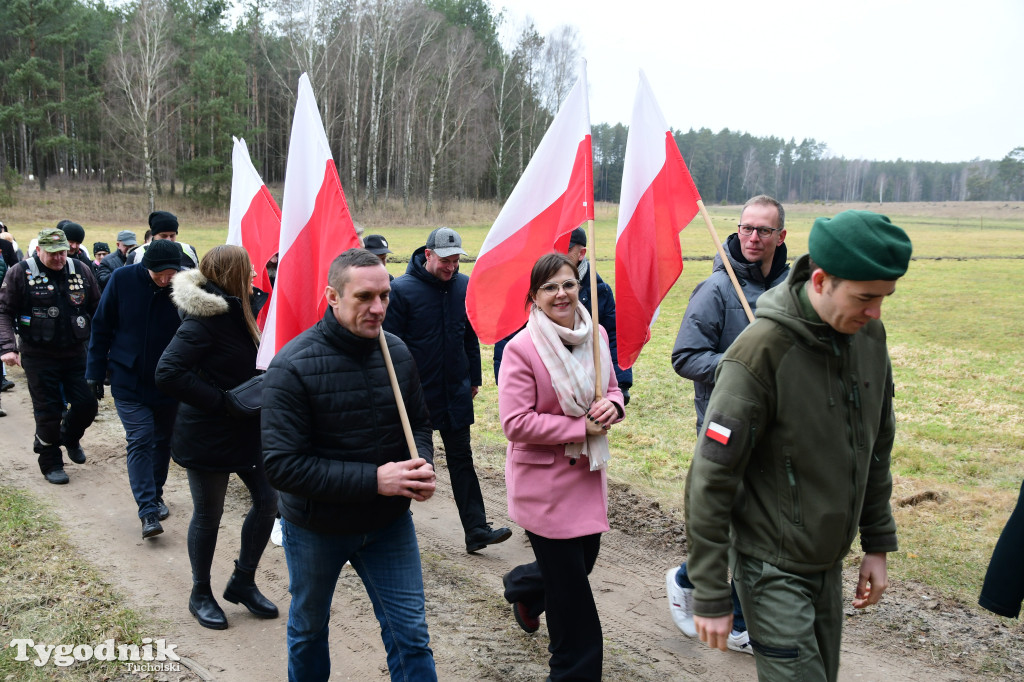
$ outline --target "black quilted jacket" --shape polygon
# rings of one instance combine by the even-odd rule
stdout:
[[[263,454],[268,479],[280,492],[279,504],[282,516],[290,522],[312,531],[341,534],[361,533],[384,527],[409,509],[410,498],[378,495],[376,473],[380,465],[410,458],[378,339],[358,338],[339,325],[329,307],[323,319],[282,348],[270,364],[264,381],[262,417]],[[420,456],[433,463],[432,430],[415,364],[404,342],[388,333],[386,337]]]

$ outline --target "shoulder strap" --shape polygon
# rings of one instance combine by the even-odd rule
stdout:
[[[67,259],[67,263],[69,270],[69,274],[73,275],[76,273],[75,262],[77,258],[70,257]]]
[[[31,257],[26,260],[27,266],[33,278],[38,277],[40,273],[38,265],[36,261],[35,257]]]

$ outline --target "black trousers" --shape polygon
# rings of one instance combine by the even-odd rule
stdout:
[[[470,436],[470,426],[464,428],[439,430],[445,449],[447,465],[451,481],[452,491],[459,513],[461,522],[466,534],[486,524],[485,509],[480,484],[474,467]]]
[[[599,617],[588,577],[592,570],[600,549],[600,534],[568,539],[548,539],[527,531],[537,561],[514,568],[505,578],[505,599],[511,603],[523,602],[532,617],[546,611],[550,642],[550,680],[601,680],[603,659],[603,636]]]
[[[1006,524],[997,542],[988,568],[978,604],[1001,616],[1015,618],[1019,616],[1024,596],[1024,483],[1022,485],[1017,504]]]
[[[187,535],[187,546],[194,583],[210,583],[211,571],[230,473],[202,471],[186,469],[193,501],[194,509]],[[276,516],[278,495],[267,479],[261,457],[257,457],[257,468],[236,473],[250,492],[252,504],[241,526],[241,544],[236,566],[246,571],[254,572],[268,543]]]
[[[26,375],[36,426],[36,436],[33,449],[38,455],[38,463],[43,474],[63,468],[63,459],[60,445],[77,446],[87,427],[92,424],[98,410],[97,400],[85,380],[86,356],[84,352],[79,356],[64,358],[48,358],[21,354],[21,362]],[[69,406],[65,416],[65,398]]]

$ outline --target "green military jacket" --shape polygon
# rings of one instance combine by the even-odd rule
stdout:
[[[706,617],[727,616],[732,610],[727,570],[730,545],[737,551],[796,573],[813,573],[827,570],[845,557],[859,530],[864,552],[897,551],[895,524],[889,503],[891,492],[890,453],[894,438],[893,383],[883,324],[874,319],[854,335],[842,335],[821,321],[809,303],[804,289],[811,273],[806,254],[795,263],[788,280],[760,297],[755,320],[723,355],[687,481],[685,501],[689,552],[688,574],[695,586],[694,613]]]

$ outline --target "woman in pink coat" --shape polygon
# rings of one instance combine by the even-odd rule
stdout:
[[[550,680],[601,680],[603,652],[601,625],[588,578],[598,555],[601,533],[608,530],[606,468],[609,458],[607,432],[623,415],[622,395],[615,379],[605,331],[601,329],[601,367],[597,377],[604,396],[596,399],[592,322],[589,312],[578,303],[579,284],[576,267],[568,257],[553,252],[538,259],[532,271],[527,304],[531,309],[528,324],[506,346],[499,376],[499,413],[508,444],[506,466],[506,483],[510,518],[526,530],[537,561],[519,566],[504,576],[505,595],[520,626],[529,633],[539,629],[539,615],[546,610],[550,641]]]

